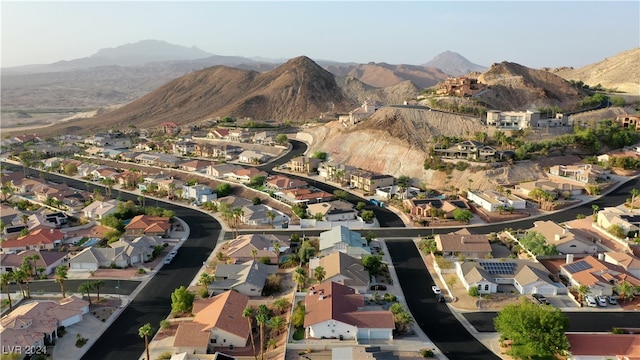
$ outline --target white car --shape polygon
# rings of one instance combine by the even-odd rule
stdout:
[[[606,296],[602,295],[598,295],[597,297],[596,295],[596,300],[598,305],[601,306],[606,307],[608,303]]]
[[[587,305],[587,306],[592,307],[597,307],[597,303],[595,297],[589,295],[585,297],[585,301]]]
[[[433,287],[432,285],[432,290],[434,293],[434,294],[438,295],[442,293],[440,288],[436,285],[434,285]]]
[[[172,256],[169,256],[164,259],[164,264],[170,264],[172,262],[173,258]]]
[[[170,257],[175,257],[177,255],[178,251],[177,249],[173,249],[169,254]]]

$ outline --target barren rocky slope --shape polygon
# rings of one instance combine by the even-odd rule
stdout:
[[[426,88],[435,85],[439,82],[447,78],[447,74],[439,69],[433,67],[418,65],[408,65],[402,64],[396,65],[384,63],[369,63],[365,64],[349,65],[337,64],[326,66],[326,69],[338,76],[349,76],[354,77],[371,86],[378,87],[387,87],[397,85],[408,80],[412,82],[420,88]]]
[[[356,78],[351,76],[341,77],[336,79],[337,84],[343,91],[347,97],[354,99],[360,104],[367,99],[377,100],[386,105],[402,104],[406,100],[414,98],[420,94],[420,89],[414,84],[408,80],[393,86],[384,88],[378,88],[368,85]]]
[[[582,81],[586,84],[592,86],[600,84],[608,89],[617,89],[617,91],[626,92],[635,95],[640,95],[640,48],[636,48],[618,54],[612,57],[606,58],[598,63],[590,64],[578,69],[568,68],[564,68],[549,70],[557,75],[569,80]]]

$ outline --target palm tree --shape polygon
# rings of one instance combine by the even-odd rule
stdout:
[[[268,325],[275,334],[275,336],[276,336],[280,335],[281,330],[285,327],[287,323],[285,318],[282,316],[274,316],[274,317],[270,319]],[[272,336],[274,335],[273,333]]]
[[[33,277],[37,276],[37,269],[36,264],[37,260],[40,260],[40,256],[38,254],[35,254],[28,256],[23,259],[29,261],[31,268],[33,272]]]
[[[214,281],[214,277],[205,272],[204,272],[202,273],[201,273],[199,281],[200,285],[203,286],[204,289],[208,289],[208,286]]]
[[[273,302],[272,306],[276,309],[279,314],[283,314],[290,307],[291,303],[285,298],[279,298]]]
[[[325,278],[326,274],[326,272],[322,266],[317,266],[314,270],[314,278],[320,283]]]
[[[145,342],[146,360],[150,360],[149,345],[149,337],[153,334],[154,330],[151,326],[150,323],[146,323],[146,324],[139,328],[139,332],[138,333],[141,338],[144,338]]]
[[[24,278],[23,279],[26,284],[26,298],[31,298],[30,287],[30,282],[33,278],[33,273],[32,266],[29,260],[27,259],[30,257],[25,257],[24,259],[23,257],[23,262],[20,266],[24,274]]]
[[[22,287],[22,283],[24,282],[27,276],[23,269],[19,268],[13,271],[12,278],[17,284],[21,291],[23,299],[24,298],[26,298],[26,294],[24,288]]]
[[[104,281],[100,280],[96,280],[92,282],[91,281],[91,285],[92,289],[95,289],[97,293],[97,301],[99,304],[100,300],[100,288],[103,284],[104,286]]]
[[[578,293],[579,298],[580,306],[582,306],[584,299],[587,294],[591,292],[590,288],[588,286],[584,285],[581,285],[576,288],[576,292]]]
[[[295,282],[298,286],[298,291],[301,292],[304,285],[306,281],[307,276],[304,268],[298,267],[295,271],[293,275],[293,278]]]
[[[244,214],[242,208],[238,207],[232,209],[232,215],[234,220],[235,236],[237,239],[238,235],[238,231],[240,219]]]
[[[275,218],[275,213],[272,211],[270,210],[266,212],[266,216],[269,218],[269,222],[273,227],[273,222]]]
[[[255,313],[254,308],[250,307],[246,307],[243,311],[242,316],[247,319],[248,325],[249,325],[250,335],[251,342],[254,356],[254,359],[257,360],[257,356],[255,348],[255,342],[253,334],[252,326],[253,318]]]
[[[25,214],[24,213],[21,217],[22,220],[25,226],[26,225],[28,224],[29,215]]]
[[[631,189],[630,193],[632,196],[631,201],[631,205],[630,203],[632,210],[634,207],[635,200],[640,194],[640,189],[634,188],[635,189]]]
[[[258,253],[258,250],[256,249],[252,249],[251,252],[253,260],[254,261],[255,261]]]
[[[83,282],[85,283],[81,283],[78,287],[78,292],[80,292],[83,296],[86,292],[88,299],[90,306],[92,303],[90,293],[93,288],[93,287],[91,282]]]
[[[0,284],[2,287],[6,292],[9,303],[9,309],[11,312],[12,308],[12,301],[10,295],[11,291],[10,288],[10,284],[13,280],[13,277],[11,272],[5,272],[0,275]]]
[[[594,204],[593,206],[592,204],[593,214],[594,221],[596,221],[597,212],[600,210],[599,206]]]
[[[280,254],[281,244],[278,242],[280,241],[277,241],[273,243],[274,252],[276,255],[276,260],[277,264],[279,264]]]
[[[264,328],[267,323],[268,319],[268,308],[263,304],[258,307],[256,317],[256,321],[260,328],[260,340],[261,356],[261,360],[264,360],[264,351],[265,347],[264,340]]]
[[[626,300],[631,300],[635,297],[634,293],[635,287],[628,282],[627,281],[623,281],[615,286],[614,288],[621,298],[626,302]]]
[[[64,282],[68,277],[68,267],[65,265],[61,265],[56,268],[55,278],[55,282],[59,283],[61,288],[61,290],[62,298],[65,298],[65,291]]]

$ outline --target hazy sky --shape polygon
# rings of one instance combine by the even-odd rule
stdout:
[[[13,2],[2,0],[1,5],[1,67],[47,63],[90,56],[102,48],[113,47],[148,39],[155,39],[185,46],[194,46],[217,55],[256,56],[283,59],[304,55],[317,59],[364,63],[375,62],[423,64],[445,50],[458,52],[475,63],[487,66],[495,62],[510,61],[531,67],[583,66],[640,46],[640,1],[613,2],[609,1],[595,2],[510,1],[494,2],[427,1],[397,2],[386,1],[322,2],[299,1],[283,2],[260,1],[215,2],[211,1],[187,2],[142,1],[132,2]]]

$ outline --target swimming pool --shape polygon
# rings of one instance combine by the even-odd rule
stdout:
[[[83,244],[82,243],[82,247],[88,247],[94,245],[102,239],[99,238],[91,238]]]

